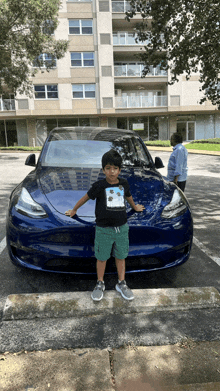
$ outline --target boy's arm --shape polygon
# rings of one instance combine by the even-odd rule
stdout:
[[[69,210],[65,212],[65,215],[72,217],[76,214],[78,209],[87,202],[90,198],[89,199],[88,194],[85,194],[76,204],[73,208],[74,209]]]
[[[138,212],[142,212],[145,208],[144,206],[139,204],[135,204],[132,196],[128,197],[125,197],[127,201],[134,210]]]

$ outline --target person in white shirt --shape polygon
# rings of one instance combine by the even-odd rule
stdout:
[[[174,133],[171,137],[171,144],[173,147],[173,151],[169,159],[168,166],[168,171],[167,178],[168,180],[173,182],[184,192],[186,184],[187,176],[188,172],[187,161],[188,152],[186,148],[182,145],[182,135],[179,133]]]

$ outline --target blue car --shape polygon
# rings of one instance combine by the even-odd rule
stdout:
[[[25,164],[35,167],[13,191],[11,195],[7,219],[7,246],[11,260],[15,265],[37,270],[50,272],[69,273],[96,274],[96,262],[94,254],[95,214],[95,201],[90,200],[79,209],[77,215],[72,218],[65,215],[65,211],[72,208],[76,203],[88,190],[94,182],[104,178],[101,166],[102,155],[110,149],[115,149],[120,153],[123,159],[123,165],[120,176],[128,180],[134,201],[145,206],[145,210],[141,213],[135,213],[127,204],[127,210],[130,242],[129,253],[126,263],[126,273],[164,269],[179,265],[187,261],[190,255],[193,233],[193,224],[190,208],[186,197],[176,185],[163,179],[158,169],[164,167],[160,158],[155,158],[155,163],[142,140],[134,131],[111,128],[85,127],[69,127],[53,129],[45,142],[37,163],[34,153],[28,156]],[[116,273],[115,264],[111,258],[107,263],[106,273]]]

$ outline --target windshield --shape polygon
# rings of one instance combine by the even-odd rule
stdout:
[[[144,165],[149,166],[150,161],[144,147],[138,137],[124,134],[122,136],[118,135],[112,140],[106,140],[82,139],[64,139],[53,137],[50,138],[43,152],[41,159],[41,165],[45,167],[49,167],[53,166],[58,167],[84,167],[97,168],[101,167],[101,159],[104,153],[112,149],[117,150],[122,157],[124,166],[140,166]]]

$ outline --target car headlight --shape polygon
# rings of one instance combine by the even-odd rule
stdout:
[[[34,218],[43,218],[47,217],[47,214],[40,204],[34,201],[27,190],[23,187],[17,203],[14,208],[20,213],[28,216]]]
[[[161,217],[168,219],[174,218],[184,214],[187,209],[187,202],[182,192],[181,192],[177,189],[176,189],[173,194],[171,201],[168,205],[165,206],[162,212]]]

